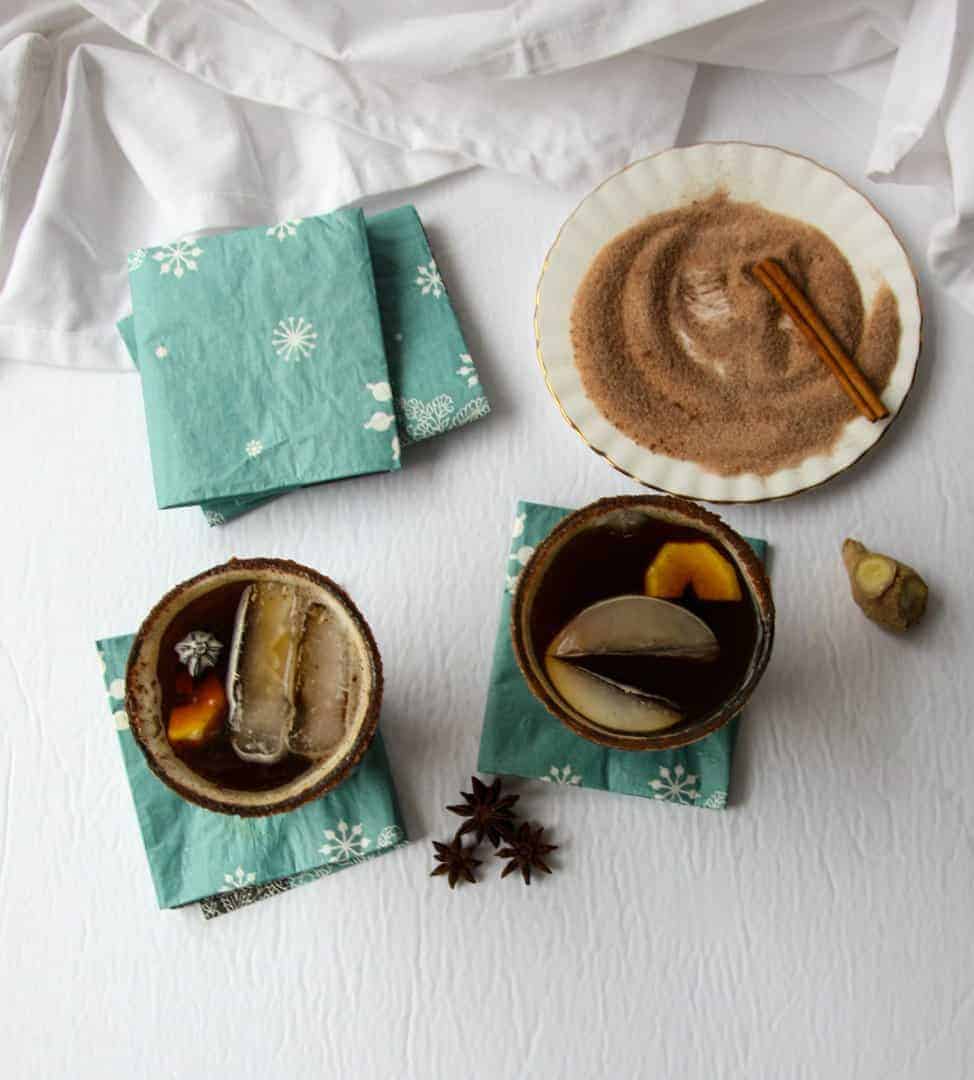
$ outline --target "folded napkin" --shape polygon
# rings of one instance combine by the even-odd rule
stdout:
[[[338,291],[353,314],[377,306],[385,370],[369,379],[348,375],[347,364],[332,365],[331,351],[343,347],[344,335],[331,336],[347,316],[340,304],[324,309],[310,329],[296,323],[292,337],[294,365],[287,360],[287,325],[281,331],[283,353],[261,350],[248,384],[255,394],[238,407],[232,436],[223,425],[205,426],[204,440],[244,448],[245,461],[236,449],[236,462],[250,475],[256,457],[267,467],[265,438],[252,430],[265,409],[288,408],[289,398],[279,401],[278,392],[291,384],[273,381],[270,391],[260,383],[267,366],[278,379],[296,366],[329,365],[309,390],[320,413],[314,432],[319,451],[329,450],[327,474],[301,483],[312,483],[398,466],[400,448],[485,417],[490,409],[420,219],[411,205],[363,220],[371,293],[354,274],[355,289],[347,289],[344,258],[361,266],[360,235],[332,229],[333,220],[359,211],[346,211],[314,219],[293,219],[265,229],[247,230],[216,239],[244,238],[251,271],[264,289],[299,289],[291,308],[299,309],[303,280],[321,279],[324,293]],[[166,449],[183,438],[183,419],[170,416],[186,395],[172,364],[163,368],[165,395],[159,395],[160,362],[143,344],[140,307],[117,326],[142,376],[154,467],[158,440]],[[199,498],[209,524],[221,524],[300,484],[278,460],[249,490],[237,493],[219,479],[220,494]],[[195,320],[193,311],[180,305],[181,296],[152,264],[167,265],[158,256],[176,245],[134,255],[133,303],[138,306],[136,282],[149,305],[177,304],[176,314]],[[356,348],[368,346],[370,363],[374,362],[375,327],[370,321],[354,331]],[[232,362],[233,382],[227,387],[227,368],[221,366],[213,375],[216,390],[236,394],[236,369]],[[259,344],[263,314],[236,329],[250,342]],[[196,269],[183,268],[182,277],[203,271],[204,240],[187,252]],[[281,450],[285,467],[291,461],[291,450]],[[224,294],[221,302],[236,310],[236,304]],[[381,450],[387,457],[377,466],[374,455]],[[355,256],[341,255],[352,242]],[[153,440],[153,424],[164,431]],[[328,345],[318,334],[328,328]],[[296,242],[299,237],[310,239],[304,247]],[[363,439],[370,453],[361,457]]]
[[[520,571],[538,545],[571,510],[522,501],[518,504],[494,655],[478,761],[479,772],[513,775],[545,782],[587,787],[717,810],[727,805],[733,752],[738,728],[738,718],[698,742],[682,748],[663,751],[625,751],[605,747],[576,735],[545,709],[528,688],[515,659],[509,628],[512,599]],[[767,548],[763,540],[748,540],[763,561]]]
[[[210,918],[294,888],[385,853],[407,842],[382,738],[379,732],[355,771],[332,792],[293,811],[262,818],[244,818],[207,811],[182,799],[154,776],[129,728],[123,702],[125,667],[134,636],[125,635],[96,642],[111,708],[160,909],[173,908],[199,901],[204,916]]]
[[[194,241],[181,240],[136,254],[129,269],[134,335],[142,385],[157,501],[161,509],[231,496],[262,494],[284,488],[399,467],[394,416],[384,426],[381,436],[367,425],[375,404],[370,387],[389,384],[363,214],[355,209],[279,226],[283,239],[272,229],[249,229]]]

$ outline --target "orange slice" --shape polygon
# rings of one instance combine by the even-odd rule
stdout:
[[[735,569],[731,562],[707,541],[665,542],[645,573],[645,593],[652,597],[674,599],[681,597],[689,586],[699,600],[741,601],[742,595]]]
[[[199,746],[205,744],[221,732],[227,710],[227,697],[223,686],[217,675],[210,673],[198,686],[194,687],[190,701],[176,706],[171,710],[167,730],[169,741],[175,748],[182,745]]]

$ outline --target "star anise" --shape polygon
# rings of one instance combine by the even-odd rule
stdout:
[[[501,798],[501,781],[498,777],[490,786],[486,785],[476,777],[471,777],[473,792],[460,792],[466,803],[446,807],[451,812],[467,819],[458,830],[457,836],[472,833],[477,844],[486,839],[495,847],[512,836],[514,831],[514,818],[512,807],[518,801],[519,795],[508,795]]]
[[[461,878],[473,884],[478,882],[473,870],[481,864],[481,860],[474,858],[475,848],[465,847],[462,839],[458,833],[450,843],[433,842],[436,860],[439,864],[433,870],[430,876],[446,875],[452,890]]]
[[[502,878],[519,869],[526,885],[530,885],[532,869],[548,874],[553,872],[547,864],[544,857],[551,852],[557,850],[558,845],[545,843],[543,839],[544,827],[540,826],[533,830],[529,823],[523,823],[508,840],[508,845],[496,852],[497,857],[509,860],[501,874]]]

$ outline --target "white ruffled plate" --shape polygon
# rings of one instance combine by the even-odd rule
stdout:
[[[563,225],[545,259],[536,294],[535,327],[538,357],[549,389],[565,418],[587,444],[622,472],[646,486],[711,502],[751,502],[783,497],[816,486],[849,467],[876,444],[900,410],[913,383],[921,342],[921,312],[915,276],[905,251],[885,219],[866,198],[835,173],[802,156],[773,147],[733,142],[704,144],[668,150],[630,164],[590,193]],[[861,417],[848,424],[829,455],[814,455],[793,467],[763,477],[752,473],[720,476],[691,461],[670,458],[640,446],[609,422],[587,395],[574,360],[568,327],[573,297],[594,256],[613,237],[645,217],[709,195],[721,187],[740,201],[758,201],[769,210],[795,217],[819,228],[842,250],[857,277],[867,311],[883,280],[897,296],[901,326],[898,358],[882,397],[891,416],[875,424]]]

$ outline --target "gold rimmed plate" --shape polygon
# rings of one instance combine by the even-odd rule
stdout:
[[[784,497],[819,485],[851,466],[876,444],[899,413],[914,381],[921,343],[921,312],[916,278],[907,254],[887,221],[868,200],[834,172],[805,157],[774,147],[725,141],[671,149],[634,162],[607,179],[581,202],[559,231],[545,259],[536,293],[535,326],[537,353],[547,385],[563,416],[588,446],[622,472],[643,484],[666,492],[714,502],[755,502]],[[847,424],[829,453],[808,456],[796,466],[764,475],[752,473],[719,475],[692,461],[673,458],[649,450],[624,434],[604,416],[585,391],[575,360],[570,337],[570,316],[574,296],[591,262],[606,243],[650,214],[674,209],[720,190],[739,202],[758,202],[772,212],[788,215],[822,230],[843,252],[857,279],[867,311],[884,281],[897,297],[901,329],[897,358],[882,398],[891,415],[875,424],[860,416]]]

